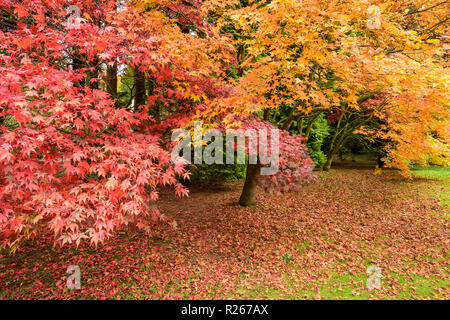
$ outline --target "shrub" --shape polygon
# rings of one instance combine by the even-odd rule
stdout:
[[[326,156],[322,150],[322,147],[326,138],[329,134],[329,126],[326,118],[321,113],[314,121],[311,127],[311,130],[308,138],[307,145],[309,152],[310,157],[313,161],[316,167],[321,167],[325,164],[326,160]]]
[[[245,178],[246,170],[245,164],[214,164],[210,165],[204,164],[199,165],[193,165],[189,167],[191,181],[236,181],[241,180]]]

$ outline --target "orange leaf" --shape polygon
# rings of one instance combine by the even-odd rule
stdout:
[[[15,11],[17,14],[19,18],[27,17],[29,14],[27,9],[23,6],[18,4],[19,5],[16,5]]]

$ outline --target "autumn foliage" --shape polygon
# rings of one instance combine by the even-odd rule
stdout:
[[[181,127],[189,128],[194,120],[202,119],[212,126],[219,124],[224,128],[235,125],[237,119],[258,128],[280,128],[280,171],[273,176],[257,177],[262,185],[274,187],[276,191],[288,191],[301,185],[311,174],[313,167],[302,137],[288,133],[293,118],[324,109],[336,117],[365,110],[365,115],[378,121],[353,128],[372,138],[389,140],[387,162],[407,172],[411,163],[448,165],[448,76],[446,69],[441,6],[436,12],[407,6],[411,1],[390,2],[376,1],[383,9],[382,28],[377,30],[367,28],[366,1],[270,1],[262,6],[261,2],[186,1],[78,1],[79,16],[65,10],[73,3],[62,0],[0,0],[0,245],[15,250],[24,240],[52,232],[56,244],[79,243],[85,239],[95,246],[124,226],[132,224],[148,232],[156,221],[165,221],[165,214],[157,209],[158,187],[171,186],[179,197],[189,192],[179,181],[189,176],[185,166],[171,162],[167,139],[172,130]],[[283,124],[271,120],[282,106],[291,110]],[[371,100],[363,103],[358,99],[365,94],[374,94]],[[121,86],[130,86],[126,96],[121,97]],[[436,1],[428,1],[432,7]]]
[[[122,226],[132,223],[145,230],[150,222],[165,218],[152,204],[158,199],[157,185],[174,185],[177,195],[188,194],[176,177],[187,175],[184,168],[171,163],[170,153],[160,147],[158,135],[153,127],[155,120],[148,110],[157,101],[168,104],[172,97],[191,99],[195,95],[203,94],[201,83],[208,64],[198,72],[190,62],[195,59],[200,66],[208,51],[198,47],[201,41],[186,36],[178,28],[174,29],[159,9],[146,12],[137,6],[124,13],[116,13],[115,1],[103,2],[102,6],[80,6],[84,15],[73,23],[68,23],[64,8],[66,2],[2,1],[2,8],[15,21],[16,27],[1,32],[0,65],[1,82],[0,89],[1,118],[5,119],[0,140],[1,185],[0,190],[0,216],[2,245],[13,248],[24,239],[33,237],[46,230],[51,230],[59,244],[77,242],[87,238],[93,244],[97,244]],[[171,82],[171,86],[177,85],[176,90],[158,88],[148,99],[145,105],[128,108],[117,108],[114,99],[99,83],[106,76],[98,72],[98,63],[112,65],[120,61],[126,61],[142,71],[152,70],[156,82]],[[138,17],[136,25],[121,27],[125,22]],[[190,50],[185,45],[189,40],[196,50]],[[179,108],[191,107],[186,103]],[[196,80],[200,85],[193,89]],[[145,37],[145,32],[154,36]],[[81,61],[80,65],[75,65],[75,61]]]
[[[386,162],[408,175],[409,165],[415,163],[449,165],[448,132],[448,44],[448,30],[445,26],[447,21],[448,3],[439,1],[426,1],[419,4],[415,1],[290,1],[271,1],[264,5],[257,1],[238,6],[224,15],[222,22],[226,27],[232,25],[240,53],[240,66],[243,76],[237,85],[243,95],[252,100],[252,109],[243,101],[230,103],[236,114],[264,110],[266,119],[274,118],[281,107],[291,109],[280,125],[287,130],[295,120],[313,117],[321,112],[339,116],[343,125],[337,131],[359,132],[367,135],[369,139],[383,139],[390,142],[386,145]],[[375,95],[389,97],[381,103],[360,104]],[[355,127],[347,125],[350,114],[371,121],[359,121]],[[329,161],[335,154],[335,150],[330,150]],[[377,10],[367,10],[372,5],[377,5]],[[336,142],[339,148],[339,138]]]

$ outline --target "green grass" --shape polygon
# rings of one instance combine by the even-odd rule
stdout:
[[[367,275],[358,275],[344,274],[333,277],[329,283],[321,287],[320,295],[328,299],[343,299],[347,300],[358,299],[369,299],[372,297],[384,298],[382,292],[375,289],[372,291],[366,290],[362,290],[355,285],[355,283],[365,283],[367,280]],[[447,280],[434,277],[426,278],[425,277],[413,274],[409,276],[398,275],[393,272],[390,277],[396,279],[399,284],[403,284],[406,286],[406,290],[402,290],[397,296],[388,297],[388,299],[424,299],[431,298],[435,295],[439,296],[438,288],[448,287],[449,284]],[[387,282],[382,280],[381,285],[383,287],[390,286],[384,282]]]
[[[431,167],[413,167],[412,170],[415,176],[418,177],[428,178],[435,179],[443,180],[449,183],[450,179],[450,168],[446,168],[434,166],[429,166]]]
[[[418,167],[414,167],[412,170],[414,177],[418,178],[422,178],[424,185],[420,190],[421,194],[428,197],[439,199],[447,212],[449,211],[450,205],[450,168],[445,168],[433,166],[424,168]]]
[[[370,291],[365,287],[368,276],[365,274],[354,275],[349,273],[338,274],[334,273],[326,283],[312,282],[309,289],[299,289],[294,291],[290,290],[288,294],[282,289],[259,285],[251,287],[242,286],[233,295],[234,298],[241,299],[292,299],[296,300],[301,299],[315,299],[318,293],[321,299],[334,300],[356,300],[379,299],[443,299],[442,291],[448,290],[450,284],[448,280],[435,277],[431,277],[427,278],[414,274],[408,276],[391,273],[390,279],[395,279],[396,283],[405,287],[395,296],[385,296],[382,291],[375,289]],[[285,275],[287,287],[294,288],[297,284],[294,279],[290,279]],[[381,285],[382,289],[390,286],[382,275]],[[313,290],[314,287],[318,288],[319,292]]]

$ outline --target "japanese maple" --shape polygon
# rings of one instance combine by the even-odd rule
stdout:
[[[299,122],[308,119],[308,126],[323,112],[336,115],[335,110],[345,106],[347,114],[365,115],[359,111],[363,108],[384,124],[377,129],[364,127],[362,122],[356,127],[343,125],[351,132],[358,129],[372,138],[381,138],[389,141],[386,160],[390,165],[401,169],[407,174],[409,164],[414,162],[427,163],[426,159],[435,158],[434,163],[448,164],[448,101],[446,97],[448,77],[446,66],[445,40],[448,3],[440,1],[327,1],[307,0],[303,1],[276,0],[263,3],[259,1],[243,1],[227,10],[217,9],[217,13],[222,13],[220,22],[225,30],[231,30],[235,40],[238,75],[237,90],[242,92],[242,99],[230,101],[234,113],[242,114],[259,112],[265,114],[263,118],[288,131],[295,119]],[[382,108],[360,105],[365,96],[379,93],[390,96]],[[337,148],[331,148],[324,168],[329,169]],[[286,117],[279,117],[279,110],[289,110]],[[367,10],[370,5],[376,5],[376,12]]]
[[[188,175],[182,165],[172,163],[169,152],[160,146],[161,123],[157,124],[152,110],[157,101],[168,106],[177,100],[181,102],[179,108],[180,117],[167,117],[166,128],[187,120],[201,96],[214,87],[208,76],[216,67],[209,50],[220,52],[209,37],[200,37],[184,30],[190,19],[202,26],[202,33],[214,33],[192,7],[180,3],[164,1],[157,2],[133,1],[125,5],[115,1],[80,1],[77,5],[81,16],[66,16],[68,1],[17,1],[1,0],[5,24],[11,22],[12,27],[4,27],[0,33],[0,117],[2,123],[0,139],[0,225],[1,245],[14,250],[24,240],[49,231],[54,234],[56,244],[80,243],[84,238],[96,245],[121,227],[132,223],[145,230],[151,227],[151,223],[165,218],[154,204],[158,197],[157,185],[173,185],[178,195],[187,195],[187,191],[176,177]],[[152,93],[134,92],[134,106],[121,106],[117,101],[118,67],[134,69],[144,79],[151,76],[157,83]]]

